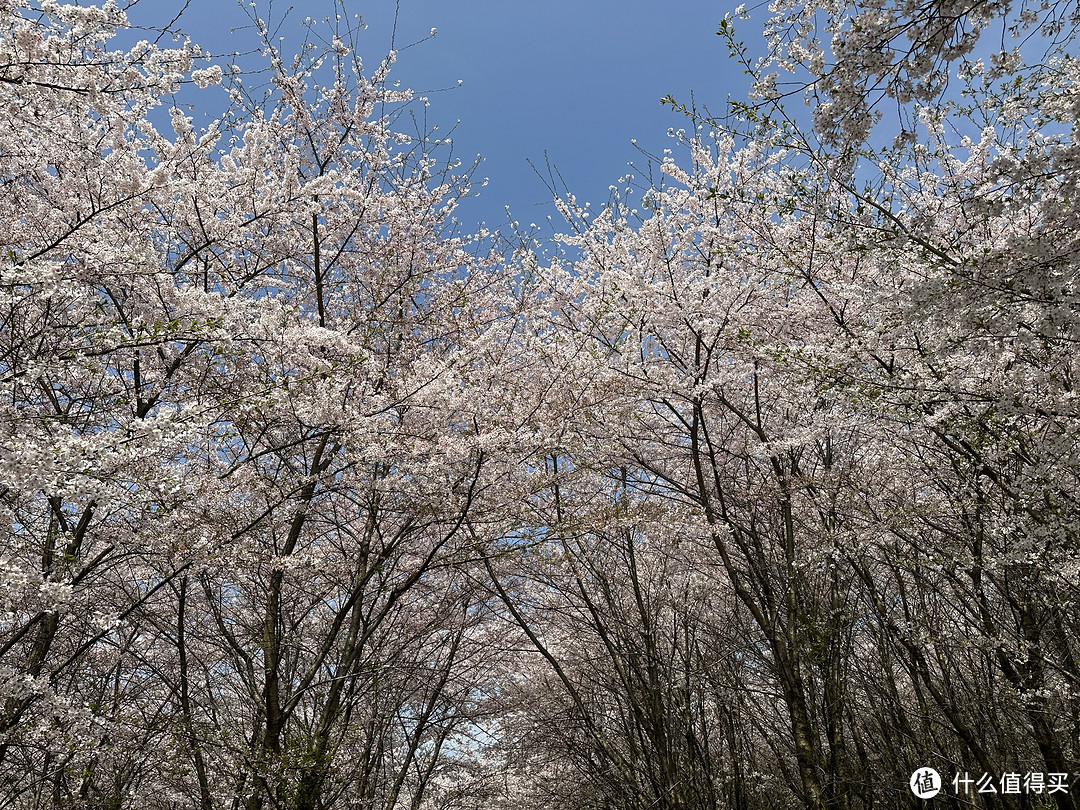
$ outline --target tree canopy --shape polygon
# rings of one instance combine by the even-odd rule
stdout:
[[[1064,3],[777,2],[765,27],[768,57],[747,60],[741,8],[718,31],[756,79],[754,96],[713,117],[668,100],[694,122],[633,208],[627,187],[596,213],[567,194],[556,200],[567,226],[553,246],[516,234],[467,233],[452,216],[471,174],[429,138],[399,132],[398,115],[413,98],[388,80],[395,54],[365,72],[347,24],[290,54],[258,23],[265,92],[253,96],[236,67],[165,36],[138,41],[123,9],[0,0],[0,722],[0,808],[376,809],[857,810],[917,803],[911,779],[935,770],[942,800],[954,807],[1080,807],[1080,406],[1074,384],[1080,368],[1078,7]],[[197,126],[174,99],[223,86],[231,104],[214,123]]]

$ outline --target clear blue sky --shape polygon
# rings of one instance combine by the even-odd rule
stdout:
[[[546,203],[551,197],[526,160],[543,167],[546,153],[580,202],[603,203],[631,160],[644,165],[646,160],[630,141],[656,154],[671,145],[666,131],[691,126],[686,118],[658,104],[667,93],[689,104],[691,96],[720,113],[729,97],[744,99],[749,87],[740,67],[729,59],[723,41],[715,34],[720,19],[737,4],[731,0],[548,0],[538,3],[492,0],[401,0],[396,35],[397,48],[424,38],[434,26],[436,37],[400,53],[393,74],[404,85],[430,96],[429,121],[444,131],[461,119],[453,136],[455,154],[467,163],[478,154],[484,159],[477,175],[491,181],[458,215],[470,226],[480,219],[497,228],[506,222],[505,205],[523,226],[555,213]],[[250,49],[255,43],[253,31],[230,31],[247,23],[244,13],[233,0],[192,0],[179,25],[195,41],[216,53]],[[348,12],[362,14],[367,27],[360,44],[365,63],[374,67],[390,47],[395,7],[393,0],[366,3],[346,0]],[[331,0],[296,2],[282,31],[285,49],[302,35],[300,23],[306,16],[319,20],[335,11]],[[141,0],[133,17],[160,24],[175,16],[184,0]],[[258,0],[259,17],[279,21],[289,5]],[[742,22],[746,44],[756,46],[760,36],[757,22]]]

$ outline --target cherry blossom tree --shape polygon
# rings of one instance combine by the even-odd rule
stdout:
[[[1073,606],[1076,564],[1075,265],[1075,137],[1068,9],[1044,7],[1039,21],[1022,9],[980,7],[967,17],[935,5],[924,20],[908,20],[906,8],[859,4],[846,8],[778,5],[770,31],[780,68],[801,64],[816,131],[784,108],[773,78],[761,70],[756,105],[740,105],[741,131],[698,117],[717,134],[689,139],[689,169],[664,161],[665,185],[647,189],[637,212],[624,197],[595,217],[568,198],[564,209],[574,232],[564,241],[582,257],[547,273],[558,287],[551,328],[572,358],[580,397],[599,403],[579,425],[581,439],[567,449],[546,530],[567,545],[565,565],[639,544],[674,560],[696,546],[695,567],[727,595],[720,614],[734,617],[748,646],[729,655],[741,665],[724,673],[723,688],[747,701],[740,761],[762,763],[764,793],[731,798],[737,807],[787,796],[800,807],[846,807],[903,801],[909,773],[928,761],[943,774],[1042,772],[1068,781],[1077,761]],[[581,716],[584,684],[599,684],[631,666],[636,654],[614,643],[613,621],[601,610],[603,585],[572,578],[547,586],[576,607],[581,619],[551,619],[595,640],[596,652],[565,651],[559,680]],[[586,492],[627,488],[650,517],[630,527],[631,541],[607,534],[589,508],[575,514],[568,491],[581,478]],[[1043,73],[999,53],[987,68],[972,56],[973,36],[994,20],[1016,33],[1042,24]],[[695,806],[673,787],[646,801],[632,792],[641,770],[615,787],[597,780],[599,794],[621,805]],[[903,128],[890,146],[870,146],[877,92],[899,101]],[[617,709],[599,702],[580,726],[578,756],[588,759],[592,728],[626,741],[646,728],[609,731]],[[835,37],[829,66],[811,25],[827,13]],[[701,720],[732,704],[718,689],[695,707]],[[631,600],[644,580],[625,572],[618,599]],[[1044,798],[1055,807],[1074,807],[1074,796],[1061,789]],[[915,44],[906,56],[889,49],[906,30]],[[625,681],[619,694],[632,706],[636,689]],[[955,77],[954,95],[941,95],[946,76]],[[623,610],[617,627],[637,626]],[[679,671],[668,658],[665,678]]]
[[[477,562],[475,525],[486,525],[499,478],[484,436],[498,421],[478,412],[477,384],[490,387],[506,281],[482,239],[454,233],[449,219],[468,181],[417,141],[391,131],[390,114],[411,98],[385,84],[392,55],[367,76],[341,28],[327,49],[304,49],[290,65],[257,20],[273,79],[255,108],[238,80],[229,85],[234,108],[202,130],[173,107],[170,134],[159,130],[157,111],[180,86],[220,83],[221,67],[195,68],[201,52],[189,43],[168,51],[142,42],[125,51],[109,50],[112,37],[128,25],[121,10],[44,4],[39,12],[11,3],[4,7],[2,95],[10,112],[3,145],[4,313],[2,325],[4,398],[3,505],[5,517],[0,761],[6,794],[18,806],[260,806],[329,807],[361,799],[372,806],[420,806],[430,783],[469,763],[460,737],[484,714],[483,684],[500,660],[482,647],[486,614],[468,571]]]

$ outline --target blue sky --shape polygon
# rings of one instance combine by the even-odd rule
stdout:
[[[503,0],[400,0],[396,37],[397,48],[425,38],[434,26],[438,35],[400,53],[393,74],[404,85],[430,97],[427,119],[445,131],[461,119],[453,135],[455,154],[467,163],[478,154],[484,159],[476,176],[489,178],[489,184],[458,213],[470,228],[480,219],[497,228],[506,222],[505,205],[523,226],[554,214],[548,190],[526,162],[530,159],[542,168],[546,154],[580,202],[603,203],[632,160],[643,165],[648,161],[631,142],[656,154],[669,147],[668,128],[690,127],[688,119],[660,105],[659,99],[668,93],[689,104],[691,95],[718,113],[730,98],[744,98],[750,88],[739,66],[730,60],[716,31],[720,19],[736,5],[732,0],[546,0],[540,4]],[[192,0],[179,25],[193,40],[216,53],[250,49],[255,43],[253,31],[230,31],[247,23],[243,10],[230,0]],[[374,67],[390,47],[395,8],[393,0],[364,3],[346,0],[348,12],[362,14],[368,27],[359,45],[366,64]],[[332,0],[296,3],[281,30],[285,48],[302,37],[301,22],[306,16],[319,20],[335,12]],[[137,19],[160,24],[175,16],[183,0],[142,0],[137,7]],[[280,21],[288,5],[259,1],[259,17]],[[754,46],[760,36],[757,22],[745,22],[743,40]]]

